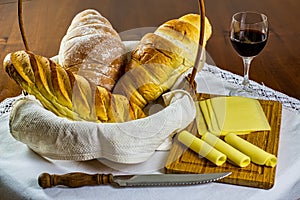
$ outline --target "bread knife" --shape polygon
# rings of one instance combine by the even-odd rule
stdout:
[[[39,176],[38,181],[39,185],[43,188],[48,188],[56,186],[64,186],[73,188],[85,186],[108,185],[108,184],[117,187],[148,187],[171,186],[178,186],[191,185],[202,184],[217,181],[230,175],[231,172],[218,173],[200,174],[148,174],[126,175],[117,175],[115,176],[111,174],[88,174],[79,172],[70,173],[61,175],[44,173]]]

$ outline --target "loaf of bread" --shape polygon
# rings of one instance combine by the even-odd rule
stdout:
[[[118,34],[107,19],[101,15],[98,11],[91,9],[87,9],[77,14],[73,19],[66,33],[61,42],[59,53],[59,63],[65,68],[76,74],[83,76],[89,81],[99,86],[101,86],[111,91],[117,81],[124,71],[125,53],[125,47]]]
[[[127,97],[131,103],[143,108],[149,103],[155,100],[163,93],[172,87],[178,78],[181,75],[190,68],[194,66],[198,48],[200,27],[200,16],[197,14],[188,14],[178,19],[171,20],[163,24],[153,33],[149,33],[144,36],[132,53],[130,62],[127,65],[125,70],[126,72],[119,80],[115,86],[113,92],[121,94]],[[206,17],[205,22],[204,48],[212,32],[211,25]]]
[[[131,59],[126,67],[126,73],[120,78],[124,61],[124,46],[118,35],[112,28],[109,22],[97,12],[93,10],[87,10],[80,13],[74,18],[60,47],[59,60],[62,65],[42,56],[36,55],[27,51],[20,51],[8,54],[4,61],[4,66],[7,72],[26,92],[35,96],[43,105],[47,109],[60,116],[76,120],[81,120],[107,122],[122,122],[145,117],[143,109],[148,103],[154,101],[163,93],[172,87],[177,78],[194,65],[198,48],[200,16],[195,14],[189,14],[177,19],[171,20],[163,24],[153,33],[146,34],[132,52]],[[206,18],[204,46],[211,34],[211,26]],[[113,88],[113,92],[109,91]]]
[[[74,74],[70,71],[65,69],[51,60],[47,58],[24,51],[17,51],[6,56],[3,64],[7,73],[28,93],[35,96],[43,105],[47,109],[60,116],[75,120],[82,120],[102,122],[122,122],[144,117],[145,116],[143,112],[139,107],[130,104],[126,97],[116,94],[111,94],[108,90],[89,81],[84,77],[78,74]]]

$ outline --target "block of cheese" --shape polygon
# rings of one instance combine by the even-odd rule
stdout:
[[[225,162],[227,158],[226,155],[225,155],[208,144],[204,141],[196,137],[192,134],[187,131],[181,131],[178,136],[178,140],[183,144],[195,152],[199,155],[206,158],[207,159],[213,163],[218,166],[220,166]]]
[[[213,147],[227,156],[228,160],[229,160],[234,164],[240,167],[245,167],[249,165],[251,161],[249,156],[248,156],[236,149],[231,146],[222,140],[218,137],[208,132],[201,137],[202,141],[203,140]]]
[[[256,131],[262,131],[271,129],[267,119],[260,104],[258,100],[249,98],[234,96],[228,97],[216,97],[202,101],[200,101],[200,107],[203,113],[208,128],[210,132],[216,135],[225,135],[228,133],[233,132],[236,134],[245,134]]]
[[[260,148],[245,140],[238,136],[233,133],[230,133],[225,136],[225,141],[229,144],[242,152],[250,157],[252,162],[253,162],[260,165],[264,165],[272,167],[275,167],[277,163],[277,159],[276,156],[269,153]]]

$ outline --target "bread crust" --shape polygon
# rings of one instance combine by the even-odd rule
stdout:
[[[48,58],[25,51],[19,51],[8,54],[5,59],[3,64],[7,73],[28,93],[35,96],[41,103],[44,107],[59,116],[75,120],[82,120],[98,122],[122,122],[145,117],[145,115],[141,108],[131,104],[126,97],[118,94],[113,94],[105,88],[94,84],[84,77],[78,74],[74,74]]]
[[[95,84],[104,87],[110,91],[111,91],[117,81],[124,71],[124,66],[126,57],[125,54],[125,47],[115,29],[111,26],[110,22],[99,13],[96,10],[88,9],[77,14],[73,19],[66,34],[62,39],[59,52],[59,61],[62,66],[76,74],[79,74]]]
[[[7,72],[24,90],[33,95],[49,110],[60,116],[76,120],[98,121],[105,122],[122,122],[145,117],[143,109],[146,105],[156,100],[165,92],[171,88],[179,76],[194,65],[198,46],[200,15],[189,14],[178,19],[171,20],[163,24],[153,33],[146,34],[132,52],[131,58],[126,67],[126,71],[124,75],[125,48],[120,38],[107,19],[103,17],[95,10],[86,10],[75,16],[61,44],[59,55],[59,59],[62,64],[56,63],[49,59],[26,51],[20,51],[9,54],[5,59],[3,64]],[[211,28],[207,19],[204,45],[211,34]]]
[[[118,82],[114,88],[114,92],[119,93],[125,96],[134,104],[142,108],[143,108],[149,103],[154,101],[165,92],[170,89],[181,75],[190,68],[194,66],[195,60],[197,55],[200,29],[200,16],[196,14],[188,14],[178,19],[174,19],[166,22],[157,28],[154,33],[146,34],[141,40],[137,46],[132,52],[131,57],[131,61],[127,64],[125,69],[126,73]],[[209,21],[206,18],[205,31],[205,45],[211,34],[211,29]]]

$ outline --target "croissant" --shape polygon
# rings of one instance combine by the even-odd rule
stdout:
[[[153,33],[146,34],[141,40],[136,48],[132,52],[130,61],[126,66],[125,70],[126,72],[119,80],[115,86],[113,92],[121,94],[125,96],[130,100],[131,104],[134,104],[143,109],[147,104],[155,100],[163,93],[172,87],[178,78],[182,74],[194,65],[198,48],[200,25],[200,16],[196,14],[188,14],[178,19],[171,20],[163,24]],[[208,39],[212,35],[211,25],[206,17],[205,21],[204,48]]]
[[[144,117],[145,115],[139,107],[130,104],[126,97],[118,94],[112,94],[106,89],[91,82],[81,75],[75,74],[49,59],[32,53],[27,51],[17,51],[6,56],[3,64],[7,73],[28,93],[34,95],[42,104],[45,108],[53,112],[59,116],[65,117],[76,120],[82,120],[102,122],[122,122]]]
[[[76,74],[79,74],[95,84],[104,87],[110,91],[111,91],[117,81],[124,72],[124,66],[126,57],[125,54],[125,47],[118,34],[107,19],[101,15],[98,11],[91,9],[87,9],[77,14],[73,19],[66,33],[61,42],[59,52],[59,63],[65,68]]]

